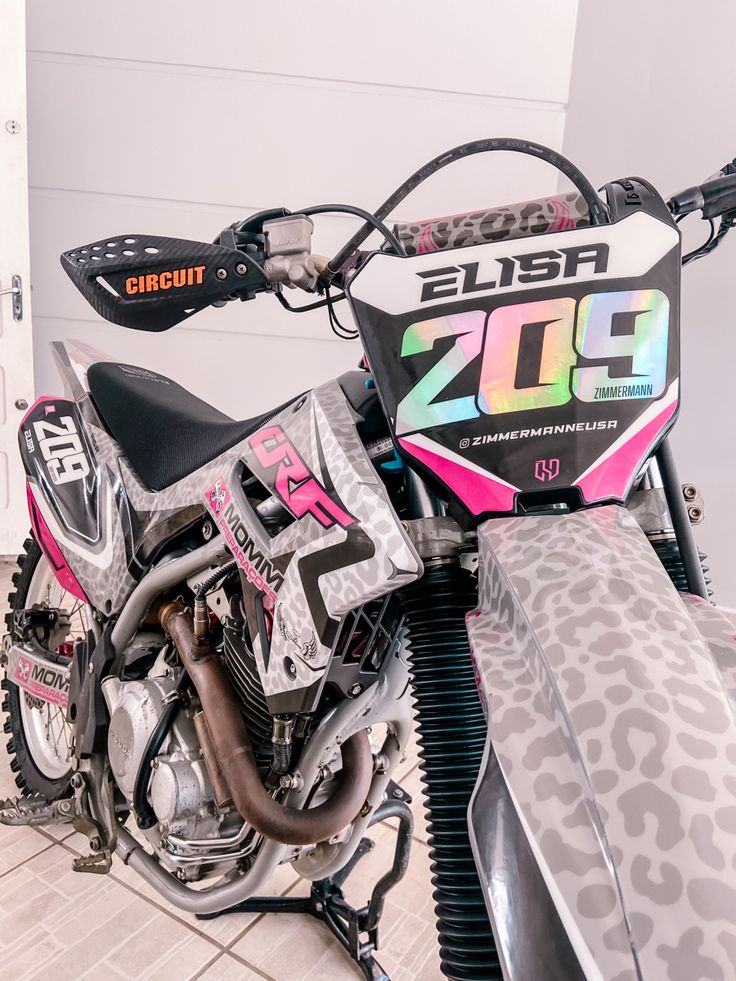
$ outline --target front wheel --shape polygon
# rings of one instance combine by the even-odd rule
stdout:
[[[10,737],[7,747],[16,783],[24,795],[39,794],[51,801],[68,795],[70,791],[72,733],[63,708],[30,695],[5,676],[0,683],[5,693],[1,708],[7,715],[3,729]],[[70,622],[66,637],[55,636],[53,641],[59,653],[67,653],[72,649],[70,641],[86,634],[88,623],[88,608],[59,584],[47,560],[34,539],[28,539],[24,544],[24,551],[18,559],[18,569],[12,576],[13,590],[8,597],[10,612],[6,617],[7,628],[14,640],[19,640],[13,629],[13,616],[16,611],[33,607],[66,609]]]

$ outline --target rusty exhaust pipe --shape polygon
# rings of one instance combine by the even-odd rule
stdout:
[[[341,746],[343,767],[339,783],[329,799],[315,808],[300,810],[280,804],[271,797],[262,784],[243,716],[223,667],[208,639],[195,637],[193,616],[180,599],[160,606],[158,613],[159,622],[172,638],[200,699],[212,749],[219,769],[218,781],[225,784],[234,805],[245,821],[266,837],[285,844],[302,845],[325,841],[345,828],[358,814],[367,798],[373,774],[373,760],[366,730],[356,733]]]

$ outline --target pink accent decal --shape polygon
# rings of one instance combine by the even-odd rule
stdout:
[[[649,449],[676,411],[677,405],[675,400],[650,422],[634,434],[608,458],[575,483],[581,488],[586,503],[611,498],[623,499],[631,481]]]
[[[258,431],[250,440],[250,445],[261,465],[268,469],[276,467],[275,492],[297,519],[309,513],[326,529],[338,524],[345,529],[354,523],[355,518],[343,509],[328,493],[311,472],[281,427],[274,425]]]
[[[221,474],[214,483],[205,492],[205,499],[207,504],[213,512],[215,517],[219,517],[230,499],[230,493],[224,478]]]
[[[563,202],[553,198],[551,202],[554,213],[554,218],[547,232],[552,232],[568,230],[574,228],[574,223],[571,217],[568,206]]]
[[[560,471],[560,460],[558,458],[540,459],[535,462],[535,478],[543,482],[547,480],[551,480],[558,476]]]
[[[438,249],[432,237],[432,230],[430,225],[426,225],[422,230],[417,241],[417,254],[426,254],[438,251]]]
[[[57,579],[62,587],[85,603],[89,603],[88,599],[73,573],[69,567],[63,555],[38,507],[29,484],[27,486],[27,493],[28,507],[34,536],[47,558]]]
[[[255,546],[236,511],[233,504],[228,507],[231,495],[224,478],[221,474],[216,480],[204,493],[204,499],[224,537],[235,559],[244,571],[247,578],[258,590],[264,592],[264,606],[272,609],[276,601],[276,593],[268,579],[269,574],[273,579],[273,570],[270,564]]]
[[[68,708],[68,682],[67,689],[60,689],[56,686],[47,684],[42,680],[38,680],[39,669],[34,667],[31,661],[24,657],[20,657],[16,666],[13,679],[17,684],[31,695],[48,703],[60,706],[64,709]],[[52,682],[63,677],[51,666],[39,670],[43,677],[49,677]]]
[[[516,489],[508,486],[488,475],[479,474],[463,466],[400,437],[399,442],[406,453],[414,457],[439,476],[442,481],[458,496],[471,513],[476,515],[491,511],[506,512],[513,510]]]
[[[46,403],[55,403],[59,401],[70,401],[63,396],[50,396],[44,395],[36,399],[36,400],[25,413],[21,421],[21,427],[25,424],[26,420],[37,407]],[[46,408],[46,414],[53,410],[53,408]]]

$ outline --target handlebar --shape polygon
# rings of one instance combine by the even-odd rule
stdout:
[[[520,141],[499,140],[478,142],[461,147],[431,162],[432,166],[418,172],[374,215],[353,206],[334,204],[315,206],[293,213],[284,208],[263,211],[225,229],[214,241],[218,244],[237,249],[244,254],[250,272],[243,288],[228,298],[252,299],[259,292],[274,292],[285,307],[296,312],[309,310],[326,305],[332,314],[328,286],[334,279],[342,287],[342,257],[349,253],[353,260],[346,265],[354,265],[360,254],[358,246],[371,229],[382,231],[387,246],[399,255],[407,253],[381,219],[393,204],[436,169],[455,159],[461,152],[473,153],[491,149],[518,149],[528,153],[536,144],[521,145]],[[683,264],[714,250],[736,221],[736,159],[724,165],[713,178],[672,195],[667,202],[670,212],[678,219],[700,210],[704,219],[722,218],[719,230],[695,251],[683,257]],[[351,213],[363,219],[365,225],[332,260],[312,254],[311,243],[313,225],[310,215],[331,212]],[[310,293],[325,293],[326,299],[301,307],[293,307],[283,298],[282,287],[298,288]],[[536,148],[544,150],[556,166],[569,163],[545,148]],[[572,168],[578,184],[589,186],[576,169]],[[605,214],[604,207],[590,187],[596,201]]]
[[[682,216],[702,209],[703,218],[710,219],[718,217],[736,209],[736,159],[724,166],[716,176],[700,185],[696,185],[685,189],[672,196],[667,203],[674,216]]]

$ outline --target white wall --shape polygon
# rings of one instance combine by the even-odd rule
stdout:
[[[261,5],[225,0],[210,5],[192,0],[129,0],[102,4],[97,0],[34,0],[28,6],[31,227],[35,352],[38,389],[59,388],[46,345],[51,338],[78,337],[126,360],[160,369],[235,416],[250,415],[357,363],[358,346],[334,340],[322,312],[292,317],[269,298],[206,312],[164,335],[146,335],[103,324],[60,271],[59,252],[106,236],[143,232],[209,240],[227,223],[263,207],[345,201],[374,208],[409,174],[439,151],[470,139],[496,135],[522,135],[559,148],[562,144],[577,1],[464,0],[453,5],[437,0],[373,0],[369,5],[282,3]],[[407,202],[402,218],[430,216],[522,199],[556,189],[556,172],[528,158],[498,154],[469,160],[438,175]],[[330,254],[356,227],[351,218],[321,219],[315,239],[315,250]]]
[[[696,6],[686,0],[621,0],[614,6],[602,0],[588,0],[580,5],[564,151],[598,186],[610,179],[638,174],[652,181],[665,195],[704,180],[736,155],[736,92],[732,56],[716,41],[736,34],[736,6],[723,0],[700,0]],[[682,479],[696,483],[705,492],[706,520],[696,531],[699,545],[709,556],[716,598],[722,605],[736,608],[736,413],[733,406],[736,395],[736,231],[715,254],[691,264],[683,272],[682,311],[682,410],[672,439]],[[691,217],[684,226],[686,246],[692,247],[706,236],[707,223]]]

